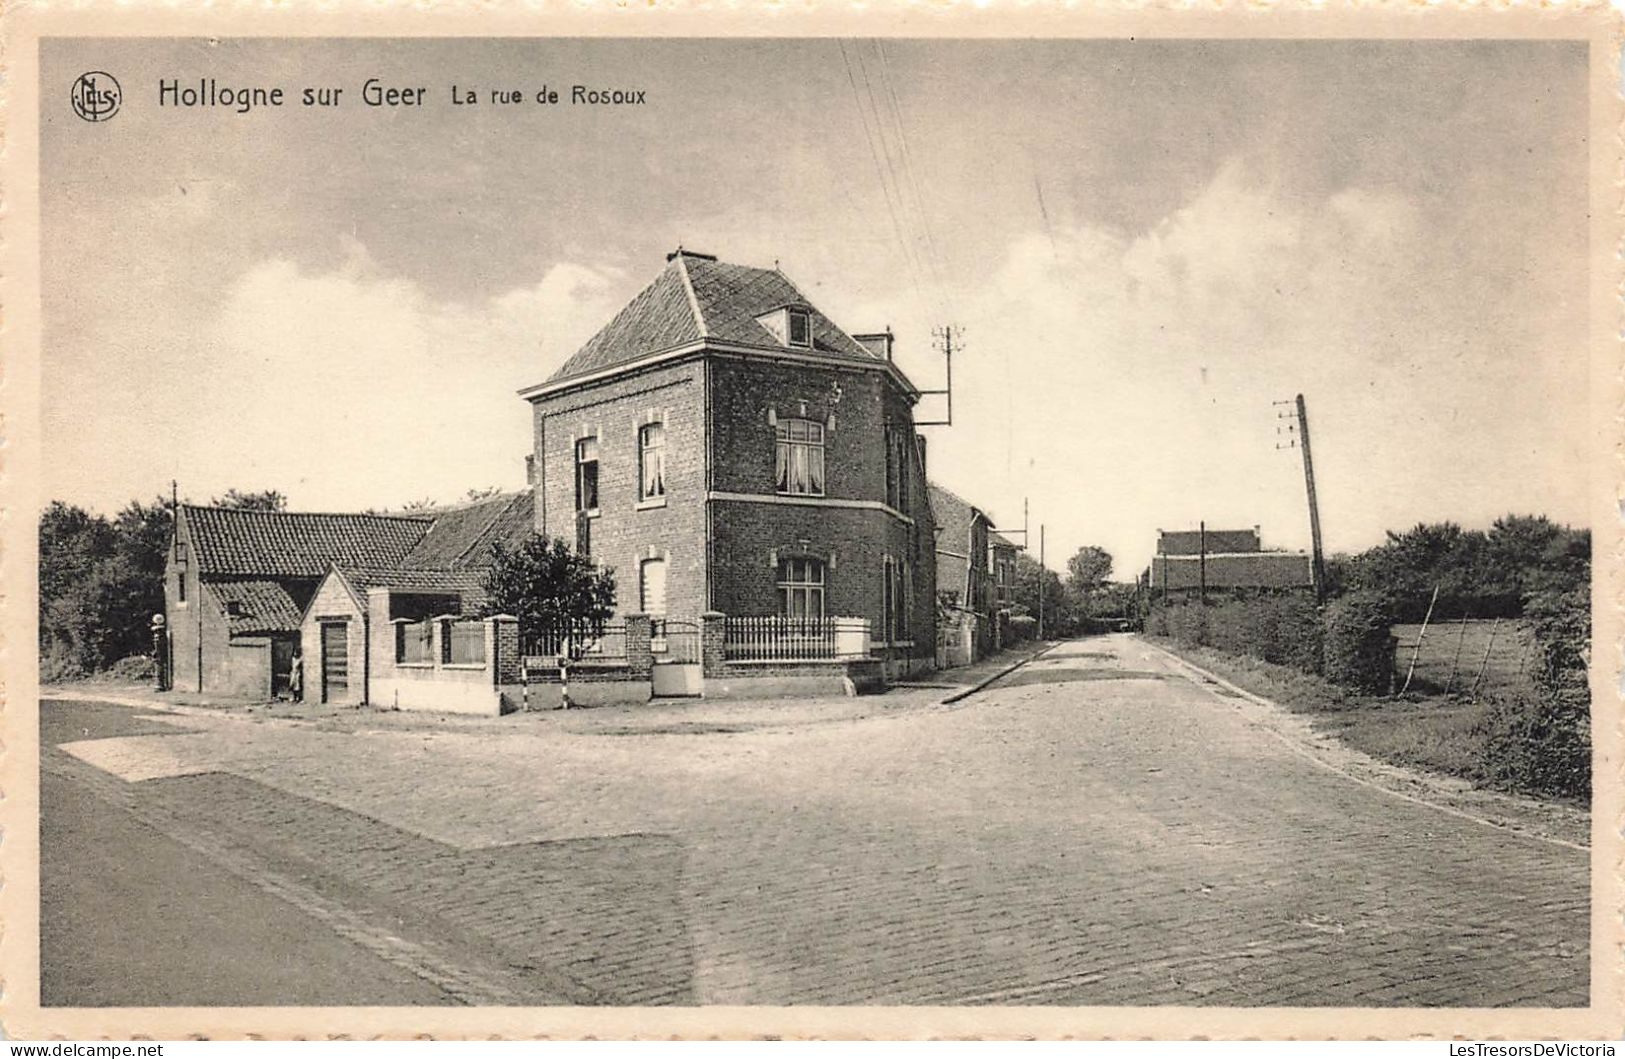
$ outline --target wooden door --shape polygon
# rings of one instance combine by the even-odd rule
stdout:
[[[321,624],[322,701],[327,702],[347,698],[348,688],[348,625],[341,621]]]

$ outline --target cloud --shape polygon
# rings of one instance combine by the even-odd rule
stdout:
[[[346,238],[343,261],[331,271],[309,271],[282,257],[261,262],[229,284],[215,319],[198,338],[205,347],[187,389],[203,408],[231,410],[227,421],[198,420],[193,428],[213,434],[177,446],[207,456],[208,466],[191,470],[199,478],[280,487],[300,506],[345,508],[397,504],[424,495],[451,500],[471,486],[522,484],[522,460],[529,443],[528,410],[514,390],[544,378],[617,309],[619,277],[613,270],[577,263],[556,263],[536,283],[469,304],[434,300],[414,281],[382,273],[364,245]]]
[[[1157,528],[1262,524],[1269,543],[1307,548],[1307,519],[1299,452],[1274,447],[1290,440],[1272,402],[1306,393],[1315,420],[1317,473],[1330,547],[1360,548],[1380,539],[1383,530],[1425,517],[1487,520],[1522,501],[1489,483],[1517,482],[1538,493],[1564,465],[1564,441],[1518,412],[1518,392],[1486,361],[1461,370],[1464,343],[1485,351],[1504,341],[1457,295],[1461,279],[1440,269],[1415,203],[1389,186],[1349,186],[1319,197],[1288,193],[1235,158],[1223,164],[1194,196],[1142,232],[1127,233],[1085,224],[1061,225],[1013,237],[983,285],[958,292],[968,352],[955,363],[955,427],[932,439],[933,476],[992,507],[1007,525],[1018,525],[1023,496],[1050,527],[1051,557],[1057,561],[1081,544],[1102,544],[1118,556],[1120,577],[1145,564]],[[1563,517],[1583,518],[1578,493],[1526,501]],[[1568,370],[1531,353],[1515,360],[1534,375]],[[916,356],[911,371],[932,373],[939,369]]]

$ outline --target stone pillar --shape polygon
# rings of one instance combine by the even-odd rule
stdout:
[[[859,617],[836,617],[831,620],[834,626],[835,646],[835,655],[840,658],[864,658],[870,654],[870,632],[868,619]]]
[[[708,611],[701,615],[701,656],[703,677],[722,677],[726,662],[725,645],[725,616],[722,612]]]
[[[493,630],[490,634],[494,679],[496,685],[507,685],[518,684],[521,679],[521,666],[519,625],[517,617],[509,615],[492,616],[487,623]]]
[[[650,617],[646,614],[637,613],[625,615],[626,657],[630,680],[652,679],[652,646],[651,641],[652,629]]]

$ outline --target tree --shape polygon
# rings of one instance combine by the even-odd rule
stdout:
[[[1076,590],[1086,593],[1098,588],[1109,578],[1113,567],[1113,557],[1101,547],[1091,545],[1080,548],[1067,562],[1069,581]]]
[[[286,510],[287,498],[277,490],[267,490],[256,492],[245,492],[232,488],[224,496],[214,498],[211,502],[212,506],[245,510],[278,512]]]
[[[613,611],[616,595],[615,581],[611,569],[595,567],[587,557],[575,554],[563,539],[533,535],[516,548],[499,543],[493,546],[493,564],[486,577],[487,614],[510,614],[519,619],[521,637],[529,638],[549,634],[598,632]]]

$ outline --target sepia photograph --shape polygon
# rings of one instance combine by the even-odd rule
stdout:
[[[40,34],[26,76],[37,163],[37,403],[8,420],[37,428],[30,471],[7,459],[7,609],[37,640],[6,643],[8,792],[27,789],[7,850],[7,933],[7,1025],[141,1027],[254,1029],[266,1008],[315,1034],[389,1008],[386,1033],[433,1026],[434,1009],[655,1009],[809,1009],[889,1009],[910,1036],[909,1009],[1028,1010],[1131,1009],[1119,1027],[1226,1012],[1257,1035],[1278,1015],[1366,1011],[1367,1031],[1617,1033],[1617,640],[1592,638],[1618,551],[1617,346],[1597,309],[1601,170],[1618,134],[1598,111],[1595,23],[1565,33],[1272,36],[1257,32],[1098,35],[883,33],[856,23],[797,35],[438,35],[238,34],[210,32]],[[710,1023],[725,1036],[775,1022]]]

